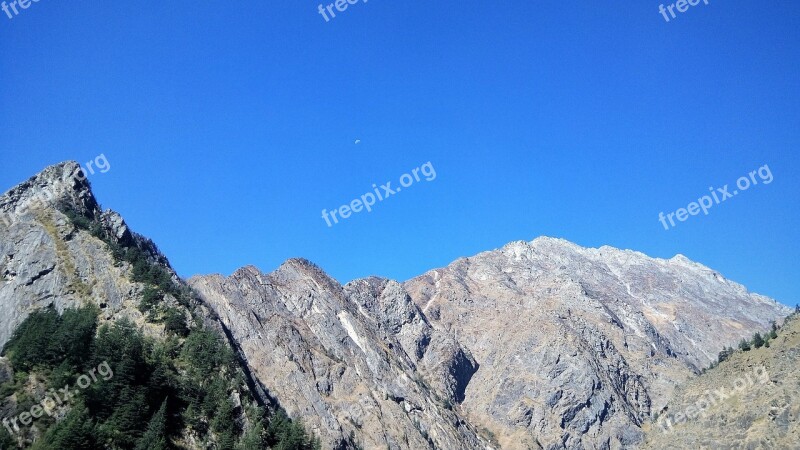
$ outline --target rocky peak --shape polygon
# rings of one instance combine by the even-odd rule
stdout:
[[[275,278],[287,282],[312,281],[322,287],[337,290],[341,290],[341,285],[316,265],[306,259],[300,258],[291,258],[284,262],[272,275]]]
[[[91,190],[90,184],[79,164],[73,161],[67,161],[47,167],[41,172],[6,192],[0,199],[0,212],[6,217],[0,222],[8,226],[32,211],[64,204],[70,206],[79,213],[94,219],[100,212],[99,206]]]
[[[435,446],[470,448],[486,446],[476,429],[488,430],[502,448],[631,447],[642,440],[641,426],[666,402],[675,386],[696,374],[715,357],[721,342],[732,342],[788,313],[788,309],[765,297],[754,295],[705,266],[680,258],[656,259],[637,252],[609,247],[585,248],[561,239],[542,237],[530,242],[514,241],[499,249],[464,258],[403,283],[378,277],[355,280],[342,286],[306,259],[290,259],[268,275],[251,266],[241,269],[230,278],[196,277],[190,282],[213,309],[219,312],[237,340],[249,343],[242,347],[246,360],[257,361],[256,377],[278,398],[293,399],[289,411],[314,411],[308,419],[327,442],[336,443],[352,432],[358,442],[393,448],[399,436],[410,433],[406,419],[386,420],[396,403],[427,435],[434,423],[451,414],[421,399],[415,385],[451,407],[456,418],[467,425],[464,430],[442,429],[434,440]],[[338,403],[354,391],[374,400],[386,395],[391,402],[356,406],[357,414]],[[282,340],[299,366],[287,365],[284,351],[259,344]],[[340,361],[357,371],[338,373],[331,361]],[[276,329],[288,337],[279,339]]]
[[[511,448],[531,448],[630,447],[642,439],[639,428],[654,410],[663,406],[676,385],[709,365],[724,345],[732,344],[788,314],[790,310],[773,300],[747,291],[743,286],[728,281],[713,270],[682,257],[668,260],[648,257],[642,253],[609,247],[585,248],[561,239],[542,237],[529,242],[515,241],[501,248],[459,260],[405,282],[403,286],[436,329],[448,330],[473,357],[480,366],[466,388],[462,409],[477,427],[485,427],[503,438],[499,444]]]
[[[139,314],[136,308],[141,284],[131,282],[131,264],[121,263],[116,259],[110,246],[138,248],[146,258],[163,266],[176,281],[177,276],[152,241],[132,232],[119,213],[109,210],[102,212],[79,163],[68,161],[48,167],[38,174],[14,187],[0,197],[0,348],[7,341],[16,326],[33,310],[53,304],[58,309],[94,303],[103,309],[105,318]]]

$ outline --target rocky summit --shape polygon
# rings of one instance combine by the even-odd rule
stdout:
[[[115,260],[113,248],[133,248],[163,270],[174,284],[193,290],[191,297],[199,305],[193,315],[211,325],[236,356],[251,395],[264,407],[285,410],[289,418],[300,419],[326,448],[401,449],[620,449],[650,445],[662,438],[645,435],[663,411],[679,409],[703,371],[715,362],[721,349],[768,328],[792,310],[680,255],[670,259],[655,259],[637,252],[606,247],[584,248],[564,240],[544,237],[461,259],[404,282],[375,277],[355,280],[343,285],[306,259],[290,259],[270,274],[248,265],[229,276],[209,275],[180,280],[153,243],[130,230],[118,213],[101,210],[77,163],[64,163],[51,167],[0,197],[0,331],[0,346],[7,343],[20,323],[34,311],[53,305],[60,311],[89,303],[98,306],[102,320],[113,322],[124,316],[157,337],[165,328],[150,322],[139,306],[145,287],[130,276],[135,267]],[[787,337],[777,351],[796,356],[796,342]],[[184,448],[205,448],[194,435],[181,441]],[[77,220],[90,224],[82,228],[73,225]],[[771,398],[785,400],[777,390]],[[681,436],[694,431],[684,426]],[[99,226],[101,233],[87,231]]]
[[[116,263],[107,244],[89,234],[78,230],[63,211],[69,211],[76,216],[92,222],[106,231],[110,241],[116,244],[137,247],[152,260],[165,267],[173,277],[177,279],[166,259],[150,240],[129,230],[121,216],[114,211],[101,209],[79,164],[72,161],[52,166],[0,196],[0,347],[6,343],[15,329],[31,311],[51,304],[61,309],[78,306],[88,301],[104,309],[104,318],[112,318],[121,313],[132,314],[141,319],[135,308],[142,286],[131,281],[128,272],[130,268]]]
[[[473,354],[480,367],[468,384],[460,409],[470,422],[491,433],[502,448],[632,448],[641,440],[641,426],[668,401],[676,385],[694,377],[714,360],[724,343],[733,343],[768,326],[769,321],[786,316],[791,310],[768,298],[751,293],[717,273],[680,255],[668,260],[650,258],[638,252],[607,247],[587,249],[560,239],[540,238],[530,242],[512,242],[501,249],[458,260],[446,268],[433,270],[403,285],[434,327],[448,332]]]

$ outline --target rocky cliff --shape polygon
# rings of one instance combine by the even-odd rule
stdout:
[[[0,349],[4,350],[0,362],[0,450],[30,447],[45,450],[100,448],[233,448],[235,442],[257,449],[252,442],[295,443],[295,448],[312,448],[313,438],[302,437],[303,427],[284,421],[272,404],[260,400],[246,365],[226,364],[234,352],[220,320],[198,300],[151,241],[131,231],[118,213],[100,208],[77,162],[67,162],[50,167],[0,197]],[[58,411],[47,410],[47,417],[36,421],[36,404],[48,401],[48,389],[74,388],[81,370],[101,353],[113,377],[99,381],[102,401],[91,400],[86,390],[59,401]],[[46,311],[71,317],[62,327],[57,317],[31,313]],[[27,365],[18,356],[19,351],[38,360]],[[86,339],[80,337],[87,328],[98,330]],[[212,420],[221,413],[230,418],[223,423]],[[169,413],[170,427],[152,425],[164,421]],[[109,333],[118,336],[110,340],[98,338]],[[58,359],[61,354],[69,354],[69,361]],[[213,356],[203,354],[213,348]]]
[[[112,243],[137,247],[153,262],[162,266],[177,281],[177,276],[151,241],[130,231],[122,218],[111,210],[101,210],[79,165],[72,161],[49,167],[37,175],[15,187],[0,197],[0,348],[7,342],[15,328],[32,310],[53,304],[60,310],[81,305],[86,302],[94,303],[103,309],[103,316],[108,319],[122,314],[142,323],[142,317],[136,308],[143,285],[130,280],[130,265],[116,262],[106,243],[89,233],[78,231],[65,211],[101,227]]]
[[[540,238],[530,242],[513,242],[498,250],[463,259],[406,282],[404,286],[435,328],[451,332],[471,353],[480,366],[467,388],[462,409],[470,422],[494,432],[503,448],[630,448],[642,439],[640,429],[653,412],[662,408],[676,385],[694,376],[716,358],[723,345],[767,327],[770,320],[786,316],[791,310],[763,296],[749,293],[743,286],[724,279],[719,273],[680,256],[667,260],[650,258],[640,253],[607,247],[587,249],[560,239]]]
[[[482,438],[501,448],[632,448],[642,440],[641,428],[667,401],[675,386],[695,376],[714,359],[724,343],[732,343],[791,311],[770,299],[751,293],[712,270],[680,256],[667,261],[613,248],[585,249],[560,239],[540,238],[530,242],[514,242],[501,249],[466,258],[403,283],[377,278],[356,280],[343,287],[305,260],[292,260],[268,276],[250,266],[227,278],[220,276],[195,277],[189,282],[223,319],[264,386],[280,398],[291,413],[306,417],[314,430],[335,440],[351,434],[368,448],[420,448],[417,433],[437,448],[472,448],[483,445]],[[365,397],[372,408],[357,407],[356,421],[350,408]],[[413,385],[397,381],[415,378]]]
[[[302,417],[307,425],[322,437],[327,449],[346,442],[368,448],[485,448],[475,429],[453,410],[477,364],[467,351],[447,334],[434,330],[398,283],[377,278],[361,280],[342,286],[308,261],[296,259],[287,261],[276,272],[266,275],[252,267],[242,268],[230,277],[214,276],[192,278],[189,283],[220,317],[232,334],[254,375],[271,395],[275,396],[291,416]]]

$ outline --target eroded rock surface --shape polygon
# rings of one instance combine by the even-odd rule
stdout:
[[[484,436],[491,446],[506,448],[633,448],[643,440],[642,426],[669,399],[675,386],[694,377],[713,360],[724,343],[733,343],[789,313],[789,309],[768,298],[751,293],[712,270],[680,256],[667,260],[650,258],[640,253],[609,248],[587,249],[559,239],[540,238],[531,242],[514,242],[500,249],[465,258],[402,284],[373,276],[341,286],[306,260],[291,260],[268,276],[249,266],[227,278],[220,276],[196,277],[189,282],[228,325],[265,390],[278,398],[291,414],[300,415],[333,444],[351,435],[366,448],[474,448]]]
[[[399,283],[375,278],[355,281],[343,287],[308,261],[293,258],[272,274],[264,274],[254,267],[244,267],[230,277],[210,276],[191,278],[189,283],[220,317],[240,347],[240,351],[267,394],[277,399],[292,417],[299,417],[322,439],[327,449],[357,444],[365,448],[418,449],[429,448],[457,449],[486,448],[477,432],[456,412],[457,392],[462,391],[475,367],[475,361],[446,334],[433,330]]]
[[[131,231],[121,216],[114,211],[101,209],[78,163],[64,162],[50,167],[0,196],[0,349],[9,340],[15,328],[34,310],[53,305],[59,310],[91,303],[102,309],[101,319],[114,320],[124,317],[149,328],[138,308],[143,284],[132,281],[130,264],[115,260],[108,243],[77,227],[63,212],[68,210],[86,220],[87,224],[97,224],[109,242],[122,246],[138,248],[148,259],[161,265],[177,282],[181,281],[152,241]],[[158,332],[158,327],[148,331]]]
[[[513,242],[500,249],[461,259],[403,284],[434,328],[450,332],[469,351],[480,367],[467,386],[461,410],[476,427],[489,429],[503,448],[631,448],[642,440],[641,425],[666,403],[676,385],[694,376],[714,359],[723,346],[767,327],[770,321],[786,316],[791,310],[770,299],[747,292],[744,287],[724,279],[720,274],[680,256],[668,260],[649,258],[641,253],[611,248],[587,249],[560,239],[539,238],[531,242]]]

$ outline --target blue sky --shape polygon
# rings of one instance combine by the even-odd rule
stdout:
[[[342,282],[373,274],[404,280],[455,259],[542,235],[561,237],[585,246],[612,245],[662,257],[684,254],[757,291],[792,305],[800,301],[798,284],[800,161],[800,16],[796,2],[711,1],[694,7],[667,23],[658,12],[659,2],[453,2],[358,2],[326,24],[312,1],[105,2],[40,0],[10,20],[0,11],[0,185],[3,191],[50,164],[71,158],[83,163],[103,153],[112,170],[90,177],[102,205],[120,211],[134,230],[154,238],[181,274],[228,273],[249,263],[270,272],[287,258],[299,256],[312,260]],[[768,163],[775,181],[754,187],[666,231],[658,220],[659,212],[672,212]],[[437,179],[419,183],[329,228],[321,216],[382,184],[430,161]]]

